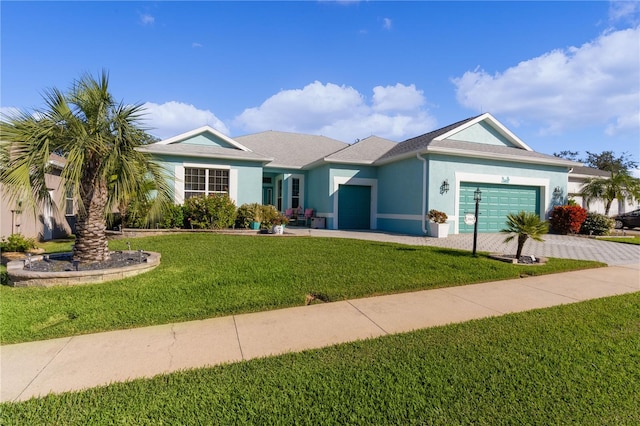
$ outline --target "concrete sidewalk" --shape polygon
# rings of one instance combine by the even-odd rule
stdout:
[[[10,345],[0,346],[0,401],[18,401],[53,393],[77,390],[180,370],[216,365],[289,352],[315,348],[388,334],[576,302],[591,299],[640,291],[640,263],[527,278],[368,298],[188,322]]]

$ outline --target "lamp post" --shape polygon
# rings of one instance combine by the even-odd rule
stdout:
[[[475,258],[476,256],[477,240],[478,226],[479,204],[480,200],[481,202],[481,197],[482,193],[478,187],[474,192],[475,210],[474,234],[473,243],[473,251],[472,253]]]

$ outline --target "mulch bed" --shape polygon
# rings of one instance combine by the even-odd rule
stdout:
[[[54,272],[100,270],[124,267],[146,262],[148,254],[143,252],[127,251],[116,251],[111,253],[110,259],[106,261],[86,263],[78,263],[73,261],[71,253],[44,255],[41,260],[34,260],[30,261],[26,260],[24,269],[39,272]]]

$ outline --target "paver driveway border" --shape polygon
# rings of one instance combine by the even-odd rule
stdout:
[[[550,257],[600,261],[609,265],[617,265],[634,264],[640,262],[640,245],[625,244],[578,236],[548,234],[543,236],[544,242],[539,242],[529,239],[525,244],[523,254],[541,257]],[[431,246],[472,251],[473,243],[473,234],[458,234],[450,235],[446,238],[437,238],[403,235],[383,232],[369,231],[355,231],[291,228],[287,232],[301,236],[344,238],[390,242],[419,246]],[[505,234],[497,233],[478,233],[477,251],[513,255],[516,251],[517,242],[504,243]]]

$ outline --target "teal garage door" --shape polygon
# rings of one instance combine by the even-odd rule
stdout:
[[[516,213],[522,210],[532,212],[539,213],[540,199],[540,187],[512,185],[488,184],[481,184],[469,182],[462,182],[460,187],[459,226],[459,233],[473,232],[474,226],[465,224],[464,219],[466,214],[475,212],[474,191],[479,187],[482,192],[482,197],[479,206],[478,232],[498,232],[506,227],[506,216],[510,213]]]
[[[367,186],[349,185],[339,185],[338,212],[338,229],[370,229],[370,217],[371,187]]]

